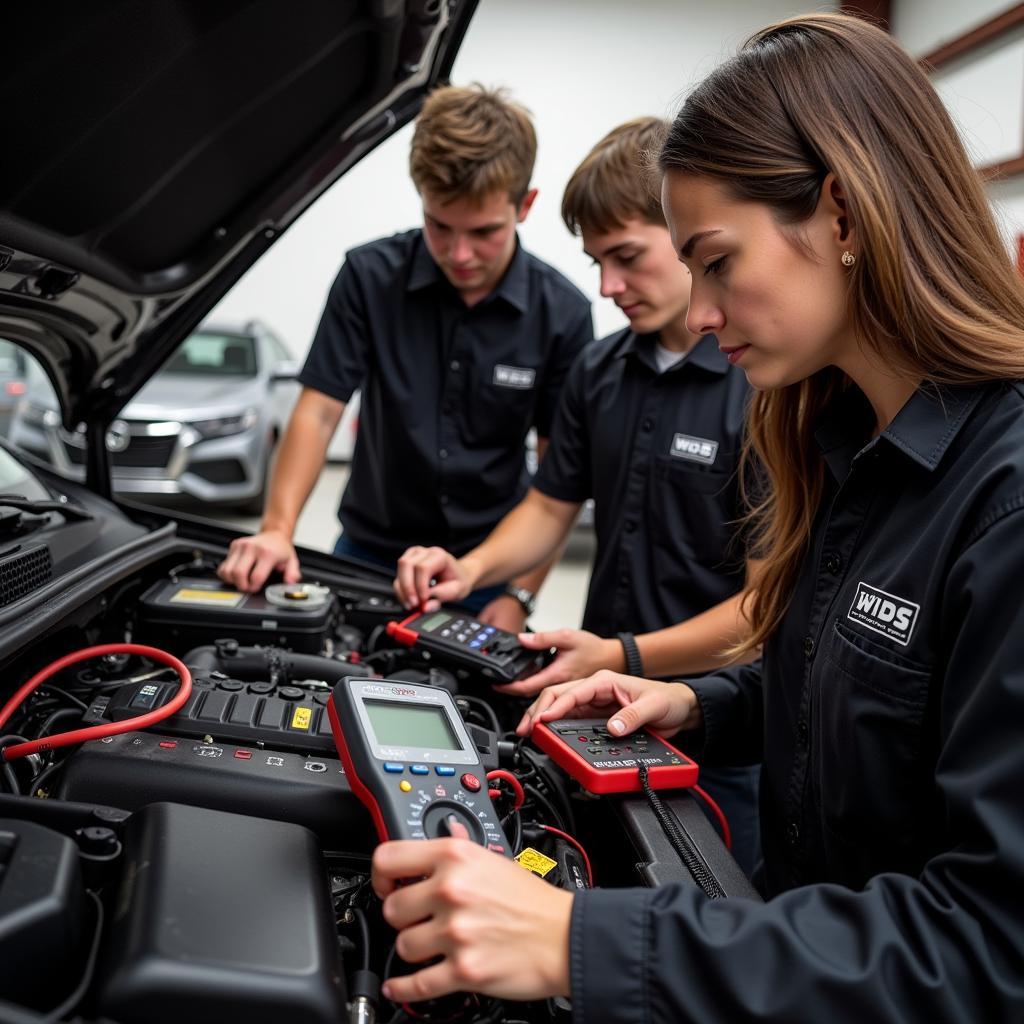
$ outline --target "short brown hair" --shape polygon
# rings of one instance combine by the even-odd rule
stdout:
[[[586,230],[605,232],[624,225],[628,219],[639,218],[653,224],[665,225],[659,193],[652,182],[649,167],[660,150],[668,125],[664,120],[653,117],[642,117],[627,122],[611,130],[590,152],[575,170],[566,187],[562,203],[562,217],[570,231],[577,235]]]
[[[437,89],[428,97],[417,120],[410,153],[410,174],[418,192],[428,191],[446,199],[468,196],[477,200],[503,189],[517,206],[529,190],[537,148],[536,134],[527,109],[509,100],[505,91],[475,84],[469,87],[444,86]]]

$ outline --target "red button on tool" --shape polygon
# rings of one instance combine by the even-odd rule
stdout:
[[[247,760],[251,760],[253,755],[252,751],[239,749],[234,752],[234,756],[236,759]]]
[[[159,741],[159,747],[166,749],[174,749],[177,745],[177,741],[169,740]]]
[[[489,843],[487,847],[490,851],[503,854],[505,853],[505,849],[502,845],[494,843]]]
[[[587,743],[590,741],[589,737],[581,735],[579,736],[578,737],[578,741],[582,743]]]
[[[474,774],[466,773],[461,776],[461,783],[468,791],[475,792],[481,789],[481,785],[480,781]]]

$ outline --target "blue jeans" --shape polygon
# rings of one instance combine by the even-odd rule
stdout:
[[[397,562],[383,554],[358,544],[341,534],[337,540],[332,553],[336,556],[352,557],[389,570],[394,574],[397,570]],[[476,589],[460,601],[459,606],[477,616],[487,604],[504,593],[505,583]]]
[[[705,767],[701,764],[698,783],[716,801],[728,820],[732,839],[731,854],[749,878],[762,857],[760,834],[759,803],[759,788],[760,766],[724,767]],[[697,801],[717,829],[717,822],[698,796]]]

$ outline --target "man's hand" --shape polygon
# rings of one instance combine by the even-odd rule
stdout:
[[[551,664],[525,679],[495,688],[501,692],[516,696],[532,696],[548,686],[588,677],[602,668],[620,672],[626,665],[621,643],[616,639],[605,639],[584,630],[561,629],[553,631],[520,634],[518,638],[522,646],[532,650],[546,650],[554,646],[558,652]]]
[[[462,564],[452,555],[440,547],[427,548],[414,546],[407,549],[398,561],[397,575],[393,585],[398,600],[408,609],[422,608],[425,612],[435,610],[443,601],[456,602],[471,592],[473,584]]]
[[[528,736],[538,721],[550,721],[568,717],[600,717],[610,715],[607,726],[611,735],[623,735],[644,725],[659,736],[670,737],[682,729],[698,728],[702,721],[700,707],[693,689],[685,683],[652,681],[603,670],[586,679],[556,685],[546,688],[526,712],[515,730],[519,736]]]
[[[520,634],[525,627],[527,616],[525,610],[518,600],[509,595],[500,595],[487,604],[476,617],[479,622],[490,625],[514,634]]]
[[[296,583],[300,581],[301,575],[297,554],[290,538],[280,531],[268,530],[251,536],[237,538],[230,544],[227,557],[218,567],[217,572],[222,579],[243,591],[256,591],[262,588],[272,571],[281,571],[285,583]]]
[[[435,840],[392,841],[379,845],[373,856],[372,885],[383,901],[383,919],[399,932],[395,951],[408,963],[419,963],[438,957],[443,959],[410,975],[387,979],[382,989],[385,997],[396,1003],[418,1002],[461,990],[499,998],[525,1001],[569,994],[569,937],[573,895],[542,881],[518,865],[461,837]]]

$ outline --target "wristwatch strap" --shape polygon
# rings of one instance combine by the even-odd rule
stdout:
[[[625,654],[626,673],[631,676],[643,677],[644,673],[642,659],[633,632],[619,632],[617,636],[621,643]]]
[[[529,590],[523,587],[518,587],[512,584],[508,584],[504,592],[518,601],[528,616],[532,614],[535,609],[536,603],[536,596]]]

